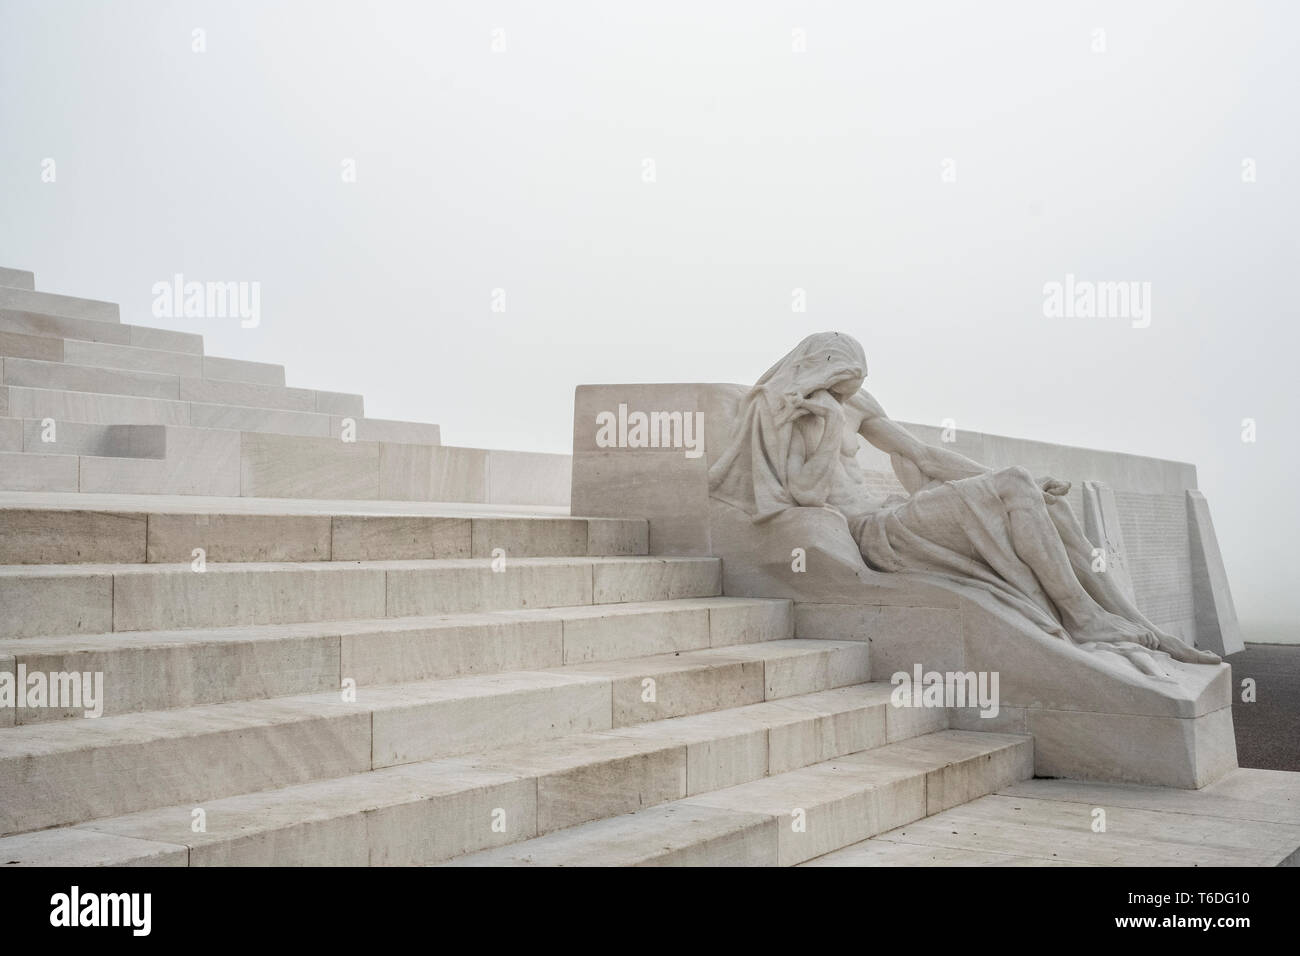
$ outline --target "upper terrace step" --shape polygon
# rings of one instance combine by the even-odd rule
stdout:
[[[164,563],[190,561],[194,548],[202,548],[209,562],[281,562],[490,558],[497,547],[509,557],[539,557],[645,555],[647,551],[647,522],[636,519],[622,519],[445,514],[303,513],[260,511],[237,513],[214,509],[197,513],[177,513],[129,496],[110,496],[129,510],[111,510],[103,507],[21,508],[10,506],[11,496],[0,499],[0,564]],[[259,506],[268,509],[280,504],[279,498]]]
[[[73,365],[129,371],[153,372],[195,378],[205,378],[283,386],[285,382],[284,367],[280,365],[116,344],[41,336],[15,332],[0,331],[0,356],[52,362],[66,362]]]
[[[305,437],[270,433],[175,426],[167,426],[165,460],[0,452],[0,490],[27,491],[344,499],[375,500],[450,501],[559,505],[568,501],[571,466],[569,456],[440,445]],[[8,411],[14,417],[63,420],[60,416],[35,414],[29,404]]]
[[[203,354],[203,340],[200,334],[82,318],[19,310],[0,309],[0,330],[38,336],[82,340],[193,354]]]
[[[17,289],[34,290],[34,274],[29,271],[0,267],[0,286],[8,287]]]
[[[0,383],[11,386],[152,398],[176,401],[227,404],[323,413],[335,415],[359,417],[363,415],[363,401],[360,395],[255,383],[184,377],[180,375],[8,357],[0,359]]]
[[[241,405],[162,399],[51,388],[37,388],[22,386],[0,386],[0,413],[14,417],[103,424],[156,425],[173,425],[255,432],[302,437],[338,438],[342,436],[346,418],[352,418],[356,441],[440,445],[440,427],[435,424],[386,420],[317,412],[300,411]]]
[[[24,311],[113,323],[120,322],[119,306],[115,303],[13,287],[0,284],[0,309]]]

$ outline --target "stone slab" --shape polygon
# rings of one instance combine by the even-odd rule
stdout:
[[[159,373],[180,376],[202,377],[205,358],[195,353],[175,352],[106,343],[74,340],[65,341],[62,360],[75,365]]]
[[[195,549],[203,549],[205,560],[219,562],[256,562],[321,561],[330,560],[332,519],[327,516],[293,515],[265,516],[258,515],[214,514],[191,515],[162,513],[148,515],[147,558],[148,563],[180,563],[193,561]]]
[[[44,362],[32,359],[6,358],[0,360],[3,364],[3,382],[13,386],[53,389],[174,400],[179,398],[179,377],[174,375],[69,364],[65,362]]]
[[[115,323],[120,322],[119,308],[116,303],[51,293],[24,287],[15,287],[0,283],[0,309],[8,309],[52,314],[84,319]]]
[[[485,851],[447,862],[448,866],[542,866],[549,867],[680,866],[775,866],[777,862],[777,821],[770,817],[705,807],[671,804],[597,821],[579,827],[558,831],[521,844]]]
[[[92,867],[187,866],[189,862],[189,848],[182,844],[157,842],[75,828],[65,828],[0,838],[0,865],[22,867]]]
[[[0,285],[17,289],[34,290],[34,275],[31,271],[0,267]]]
[[[51,454],[47,455],[28,452],[0,452],[0,490],[20,492],[63,492],[76,491],[79,485],[80,459],[74,455]]]
[[[88,511],[58,511],[11,509],[0,509],[0,564],[47,564],[142,561],[145,555],[147,519],[143,514]]]
[[[0,356],[33,359],[50,362],[60,362],[64,360],[64,340],[60,339],[7,331],[0,331]]]
[[[1198,491],[1190,490],[1186,493],[1191,554],[1192,583],[1196,626],[1196,645],[1222,656],[1238,653],[1245,648],[1221,553],[1205,496]]]

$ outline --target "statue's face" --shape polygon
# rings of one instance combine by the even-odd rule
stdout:
[[[856,377],[843,380],[831,386],[830,390],[835,394],[842,398],[848,398],[853,396],[862,388],[864,381],[864,377]]]

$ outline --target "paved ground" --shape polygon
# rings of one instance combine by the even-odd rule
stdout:
[[[1256,866],[1294,865],[1300,862],[1300,778],[1268,771],[1239,769],[1200,791],[1057,780],[1029,780],[808,862],[805,866]],[[1096,830],[1097,808],[1105,809],[1105,830]]]
[[[1236,733],[1239,765],[1243,767],[1293,771],[1300,771],[1300,645],[1247,644],[1244,652],[1229,656],[1235,686],[1233,714]],[[1243,703],[1241,683],[1244,678],[1254,678],[1256,685],[1256,703]]]

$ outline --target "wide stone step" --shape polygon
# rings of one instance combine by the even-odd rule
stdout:
[[[285,383],[285,370],[283,365],[205,355],[149,349],[103,343],[65,340],[62,361],[77,365],[163,373],[186,377],[250,383],[282,387]]]
[[[334,415],[359,417],[363,415],[363,398],[358,395],[241,381],[225,381],[212,378],[194,378],[159,372],[129,370],[9,357],[0,359],[0,383],[10,386],[180,401],[314,412]]]
[[[179,398],[184,401],[215,404],[251,406],[261,408],[306,411],[342,416],[363,417],[363,396],[353,394],[289,387],[203,379],[181,378],[179,385]]]
[[[119,424],[115,425],[90,424],[75,422],[46,422],[41,420],[0,417],[0,451],[21,451],[42,454],[52,454],[162,459],[166,453],[166,431],[164,426]],[[5,542],[0,538],[0,553],[5,550]]]
[[[4,385],[176,400],[180,398],[180,376],[157,373],[74,365],[63,362],[52,362],[9,357],[0,359],[0,380]]]
[[[327,693],[15,727],[0,732],[0,836],[194,800],[203,800],[464,754],[468,764],[481,765],[487,748],[525,745],[516,758],[537,762],[546,751],[544,740],[701,713],[864,682],[869,673],[862,643],[799,640],[705,650],[611,662],[355,689],[355,693]]]
[[[152,398],[22,386],[0,386],[0,413],[20,417],[103,424],[160,424],[270,433],[282,435],[342,439],[349,421],[352,438],[360,441],[439,445],[441,428],[436,424],[373,419],[316,412]],[[28,340],[42,342],[61,341],[28,336]]]
[[[971,800],[1032,775],[1032,737],[943,730],[688,798],[662,806],[565,829],[518,844],[488,850],[451,860],[451,865],[497,866],[760,865],[796,865],[888,829],[941,812],[955,800]]]
[[[0,331],[15,332],[31,335],[109,343],[169,351],[203,354],[203,340],[200,334],[82,318],[5,308],[0,310]]]
[[[165,461],[147,461],[135,458],[86,457],[70,464],[0,459],[0,491],[78,491],[96,494],[177,495],[269,498],[489,503],[496,505],[567,506],[570,499],[571,464],[568,456],[439,445],[342,440],[168,425]],[[5,402],[12,417],[86,422],[82,415],[32,414],[37,410],[18,393],[41,391],[11,388]],[[187,403],[171,402],[184,417]]]
[[[29,288],[16,288],[0,283],[0,309],[25,311],[114,323],[120,323],[119,304],[103,301],[39,291]]]
[[[251,361],[99,342],[49,337],[13,332],[0,332],[0,356],[70,364],[85,367],[157,373],[195,378],[205,378],[283,386],[285,379],[284,366]]]
[[[230,797],[210,796],[161,809],[84,822],[76,828],[52,829],[0,839],[0,855],[17,865],[135,864],[210,865],[404,865],[433,863],[472,851],[527,840],[541,832],[688,797],[944,727],[943,709],[903,712],[889,706],[889,686],[861,685],[623,728],[579,733],[527,745],[509,744],[469,757],[444,758]],[[195,807],[203,809],[204,827],[196,833]]]
[[[4,286],[17,289],[34,290],[34,273],[30,271],[0,267],[0,286]]]
[[[196,426],[268,433],[291,436],[340,439],[347,433],[357,441],[437,445],[441,443],[440,426],[436,424],[388,420],[279,409],[268,409],[244,406],[189,402],[189,424]]]
[[[77,492],[79,488],[79,469],[81,457],[71,454],[51,454],[18,451],[14,452],[0,452],[0,490],[22,492]]]
[[[648,548],[648,523],[642,519],[412,514],[372,514],[180,513],[151,510],[147,499],[131,510],[0,507],[0,564],[171,563],[192,561],[196,547],[203,549],[207,562],[267,562],[408,560],[492,557],[497,548],[508,557],[624,556],[646,555]]]
[[[548,668],[793,638],[793,615],[788,601],[719,597],[709,598],[400,618],[0,640],[0,671],[53,674],[103,675],[98,709],[108,715],[310,693],[339,688],[346,678],[367,686],[532,668]],[[74,694],[75,702],[49,699],[40,707],[20,706],[0,712],[0,726],[85,716],[85,699]],[[820,668],[835,665],[838,655],[810,659],[792,645],[788,664],[812,669],[807,679],[820,679]],[[773,657],[769,665],[775,675],[779,662]]]
[[[135,396],[117,395],[50,388],[9,386],[0,388],[9,416],[14,417],[101,424],[125,424],[188,425],[190,418],[190,404],[179,400],[157,399]]]
[[[0,356],[9,357],[34,359],[46,361],[63,361],[66,340],[62,339],[9,331],[0,331]]]
[[[207,564],[198,572],[194,564],[0,565],[0,603],[7,611],[0,619],[0,638],[376,618],[716,596],[721,592],[720,560],[713,558],[599,557],[507,558],[502,561],[492,559],[335,562]]]

